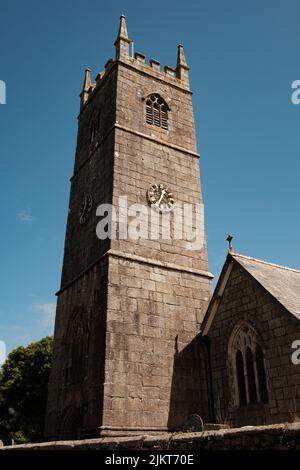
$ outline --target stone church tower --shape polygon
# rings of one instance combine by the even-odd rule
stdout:
[[[72,177],[61,286],[58,295],[55,329],[53,362],[49,386],[45,437],[49,439],[86,437],[172,430],[178,430],[190,415],[199,411],[201,385],[196,363],[197,347],[193,345],[211,295],[211,275],[208,270],[205,239],[198,250],[187,249],[186,242],[179,237],[129,238],[119,226],[115,237],[100,240],[96,234],[96,227],[100,220],[97,208],[103,204],[111,204],[119,208],[120,196],[126,196],[128,204],[159,205],[164,198],[166,205],[202,202],[199,178],[199,156],[196,149],[192,96],[189,85],[189,72],[182,46],[178,46],[176,69],[166,66],[162,71],[156,59],[146,64],[144,55],[137,53],[131,58],[125,19],[122,15],[116,43],[116,55],[92,83],[89,70],[86,71],[78,120],[78,133],[74,172]],[[163,224],[159,219],[160,230]]]

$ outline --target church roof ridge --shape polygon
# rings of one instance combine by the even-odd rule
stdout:
[[[235,252],[229,252],[222,270],[216,287],[205,315],[201,328],[202,334],[207,335],[213,320],[217,312],[219,303],[225,290],[233,268],[236,263],[246,270],[250,276],[282,306],[295,317],[300,321],[300,284],[299,280],[300,270],[298,270],[237,253]]]
[[[256,262],[273,267],[278,268],[289,271],[294,272],[300,274],[300,270],[297,270],[297,269],[285,266],[274,263],[269,262],[265,260],[263,260],[245,255],[235,252],[236,253],[231,253],[232,258],[237,257],[243,258],[247,260]]]

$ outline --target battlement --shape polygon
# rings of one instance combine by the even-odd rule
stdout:
[[[139,52],[135,52],[134,56],[130,55],[129,49],[132,42],[128,37],[125,16],[120,16],[120,25],[118,35],[115,43],[116,51],[116,55],[115,59],[109,59],[106,63],[102,72],[98,73],[95,79],[95,83],[92,83],[89,69],[86,70],[84,82],[82,91],[80,95],[81,99],[81,109],[91,98],[94,93],[106,78],[112,69],[117,63],[121,63],[130,68],[133,68],[141,73],[149,75],[158,80],[168,83],[169,85],[179,87],[186,91],[190,92],[189,77],[189,68],[186,62],[182,44],[178,45],[177,59],[176,68],[166,65],[162,69],[159,60],[151,58],[146,63],[146,56]]]

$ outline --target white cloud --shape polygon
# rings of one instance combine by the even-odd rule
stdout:
[[[13,324],[0,324],[1,339],[7,344],[7,353],[13,349],[19,346],[28,344],[33,341],[32,334],[32,330],[30,327],[26,327],[21,325]]]
[[[27,207],[23,209],[18,213],[19,220],[23,223],[30,224],[33,222],[33,217],[31,211],[29,207]]]
[[[0,340],[0,367],[2,366],[5,361],[6,357],[6,345],[4,341]]]
[[[56,307],[56,303],[54,302],[49,302],[47,303],[35,303],[33,306],[34,311],[40,314],[40,318],[41,326],[42,326],[48,331],[52,333],[53,332],[55,316]]]
[[[37,341],[46,336],[53,335],[54,325],[56,306],[56,302],[43,302],[38,298],[35,295],[33,301],[28,307],[24,308],[24,312],[20,313],[12,312],[9,314],[0,307],[0,368],[1,366],[1,350],[3,355],[3,348],[1,341],[6,342],[6,352],[8,353],[13,349],[21,345],[25,346],[33,342]]]

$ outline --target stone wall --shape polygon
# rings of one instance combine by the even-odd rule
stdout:
[[[117,256],[110,256],[109,273],[106,347],[103,430],[135,430],[148,429],[165,431],[179,429],[193,413],[201,414],[204,420],[209,421],[208,395],[206,388],[205,350],[195,339],[198,329],[197,308],[200,316],[203,291],[200,287],[201,281],[196,275],[154,266]]]
[[[67,438],[79,436],[77,429],[85,429],[85,437],[97,432],[102,415],[103,399],[104,357],[106,328],[106,300],[108,263],[106,257],[101,262],[85,273],[76,283],[72,283],[69,288],[62,291],[58,298],[58,302],[55,329],[55,339],[53,351],[53,364],[50,375],[50,382],[48,388],[48,403],[46,421],[46,438],[50,440],[59,436]]]
[[[168,434],[157,436],[146,436],[96,439],[76,441],[60,441],[37,444],[20,445],[12,446],[0,447],[0,451],[5,452],[5,450],[114,450],[138,450],[142,449],[152,451],[158,451],[160,450],[169,452],[176,451],[211,450],[265,450],[269,449],[280,450],[300,450],[300,424],[285,424],[254,427],[250,426],[236,429],[230,429],[215,431],[206,431],[202,433]]]

